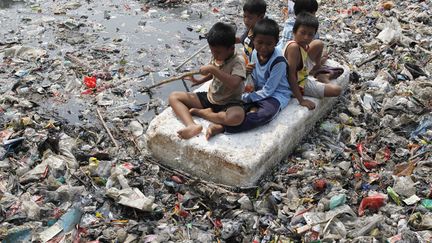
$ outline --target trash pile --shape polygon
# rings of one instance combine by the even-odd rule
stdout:
[[[161,8],[149,1],[120,1],[105,5],[87,1],[57,2],[29,1],[17,10],[21,27],[14,31],[12,20],[9,28],[0,31],[4,38],[0,39],[0,164],[0,241],[5,242],[253,242],[431,242],[432,238],[432,86],[431,78],[432,62],[432,3],[428,1],[321,1],[318,15],[321,21],[320,36],[326,42],[330,58],[351,67],[350,85],[328,117],[318,124],[293,153],[256,186],[234,188],[201,180],[178,170],[161,165],[146,153],[144,135],[146,126],[153,116],[166,107],[166,95],[174,89],[185,90],[181,83],[142,94],[138,89],[155,82],[154,78],[173,75],[172,68],[186,58],[189,48],[200,46],[199,36],[218,19],[235,22],[241,30],[241,2],[229,0],[209,3],[189,2],[191,9],[180,12],[181,19],[192,24],[185,28],[193,38],[179,30],[170,44],[152,38],[147,45],[141,39],[138,49],[133,43],[141,32],[134,30],[120,34],[122,30],[106,23],[118,19],[134,20],[145,34],[158,31],[152,24],[160,24],[176,18],[176,14],[165,16],[172,8]],[[268,15],[282,24],[287,5],[285,1],[268,1]],[[185,71],[206,62],[207,53],[185,65]],[[168,1],[175,9],[184,7],[182,2]],[[12,19],[5,14],[0,20],[3,26]]]

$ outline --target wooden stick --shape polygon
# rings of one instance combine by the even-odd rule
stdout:
[[[178,71],[182,66],[188,62],[194,57],[197,55],[207,47],[209,46],[207,44],[203,46],[197,51],[188,58],[182,63],[175,68],[176,71]]]
[[[169,167],[164,165],[160,163],[152,157],[146,156],[144,161],[157,165],[163,169],[170,172],[174,174],[177,174],[194,182],[202,185],[207,188],[217,190],[217,189],[231,195],[239,195],[238,193],[234,192],[233,192],[235,188],[230,186],[220,184],[204,180],[197,177],[191,175],[186,172]],[[240,190],[242,189],[240,186]]]
[[[89,72],[91,70],[90,66],[85,63],[82,61],[77,57],[70,53],[66,53],[65,56],[66,59],[68,59],[73,63],[78,66],[82,68],[87,72]]]
[[[426,66],[432,59],[432,54],[431,56],[424,64],[423,62],[423,66]]]
[[[159,82],[159,83],[146,87],[143,88],[142,91],[145,91],[162,85],[168,83],[181,79],[183,79],[185,77],[197,74],[201,73],[200,72],[199,70],[194,70],[196,71],[192,71],[184,73],[178,76],[172,77]]]
[[[96,110],[100,120],[101,121],[103,126],[107,132],[110,138],[114,144],[117,149],[119,147],[117,143],[109,129],[106,124],[99,110],[98,109],[97,107]]]

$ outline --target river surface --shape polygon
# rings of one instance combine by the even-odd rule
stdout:
[[[40,113],[50,112],[65,119],[70,123],[79,125],[84,123],[83,115],[91,107],[87,98],[70,94],[63,89],[70,80],[70,64],[65,57],[65,53],[72,53],[96,70],[108,70],[114,77],[126,80],[119,88],[126,92],[119,96],[106,95],[105,100],[116,99],[111,106],[107,106],[107,110],[120,111],[125,107],[145,107],[139,113],[140,120],[148,122],[167,105],[167,97],[174,90],[186,90],[182,81],[177,81],[153,90],[151,95],[139,92],[140,88],[150,85],[183,72],[195,69],[208,62],[211,53],[206,49],[177,71],[174,68],[206,44],[206,40],[202,38],[216,21],[230,21],[239,27],[239,35],[243,27],[241,19],[241,8],[234,3],[227,7],[222,2],[194,2],[172,5],[158,3],[127,0],[90,1],[42,0],[20,1],[0,0],[0,43],[4,48],[17,44],[34,48],[40,48],[47,51],[50,59],[60,59],[64,68],[62,77],[55,79],[63,98],[60,103],[58,97],[33,96],[32,100],[40,104]],[[60,75],[58,70],[52,72],[46,71],[44,78],[52,80],[54,75]],[[38,79],[26,84],[30,86],[43,81]],[[81,74],[76,74],[75,79],[83,81]],[[17,77],[7,77],[12,81],[16,81]]]

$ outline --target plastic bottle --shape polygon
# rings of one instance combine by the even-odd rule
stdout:
[[[253,78],[251,74],[248,74],[245,81],[245,85],[244,92],[249,93],[253,92],[254,90],[254,82]]]

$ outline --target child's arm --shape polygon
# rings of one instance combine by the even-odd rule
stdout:
[[[230,88],[231,89],[235,89],[242,83],[244,78],[240,76],[233,74],[227,73],[221,70],[217,67],[213,65],[205,65],[207,66],[202,66],[200,69],[201,74],[206,75],[214,76],[226,85],[226,87]]]
[[[210,74],[206,74],[208,75],[203,75],[202,77],[198,78],[198,79],[193,76],[194,75],[186,77],[185,78],[186,80],[190,80],[193,84],[192,83],[192,87],[203,83],[208,81],[212,79],[212,75]]]
[[[288,79],[290,86],[291,89],[293,93],[294,97],[298,99],[300,105],[306,107],[310,110],[314,109],[315,107],[315,103],[307,99],[304,99],[301,93],[299,85],[298,86],[297,68],[301,59],[301,55],[300,50],[298,44],[294,43],[293,43],[287,47],[285,52],[284,54],[286,59],[287,59],[289,67],[289,72]]]
[[[242,99],[247,102],[255,102],[266,98],[271,96],[275,91],[278,86],[284,75],[286,75],[286,66],[285,62],[280,62],[275,65],[272,69],[269,76],[264,85],[260,90],[250,93],[246,93],[242,95]]]

